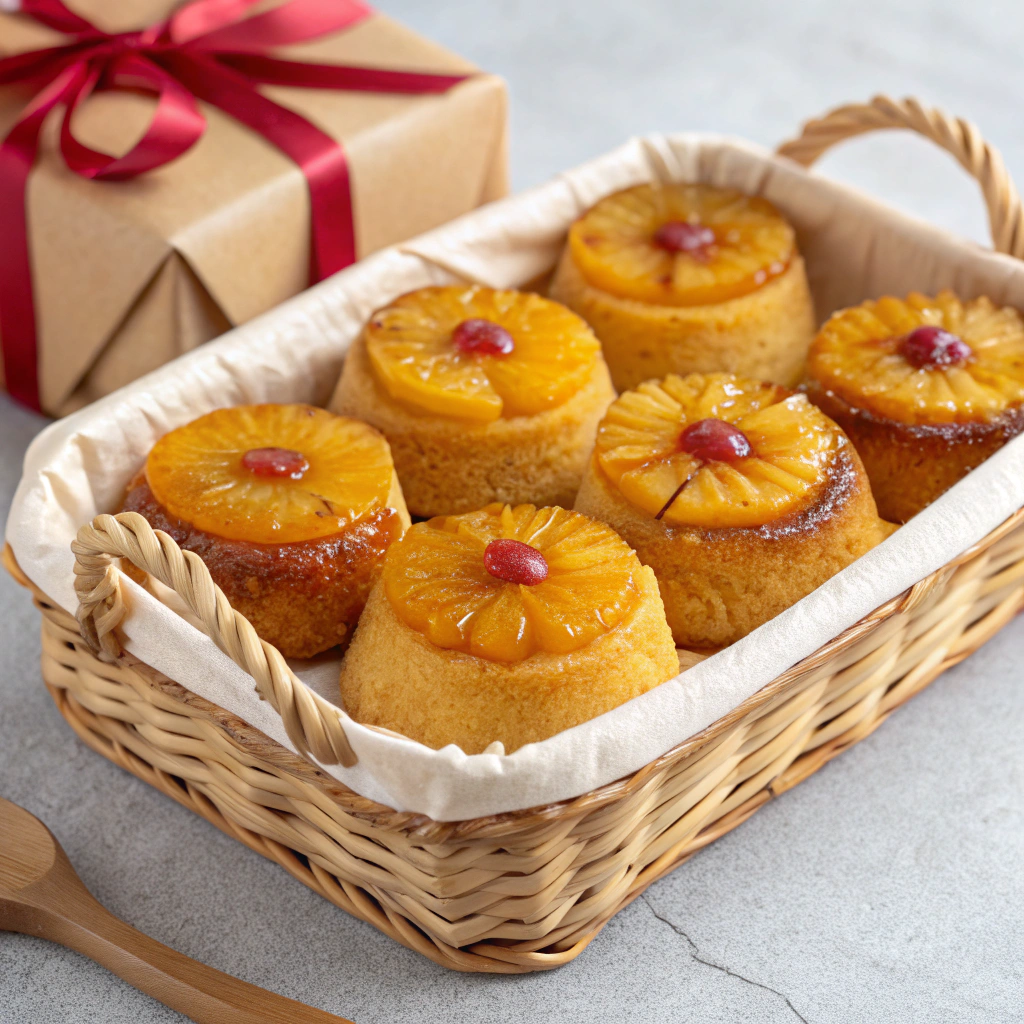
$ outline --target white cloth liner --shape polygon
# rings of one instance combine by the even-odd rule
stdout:
[[[714,136],[691,134],[642,138],[522,195],[492,205],[403,246],[375,255],[264,316],[48,428],[32,443],[7,525],[7,538],[27,576],[64,609],[75,610],[70,545],[78,526],[115,507],[152,444],[162,433],[218,406],[259,401],[328,401],[340,371],[344,351],[372,310],[406,290],[459,277],[501,287],[522,285],[552,268],[570,222],[603,194],[651,178],[701,180],[763,194],[779,206],[797,229],[820,315],[868,297],[952,287],[965,297],[986,293],[995,301],[1024,308],[1024,264],[980,249],[745,143]],[[439,751],[344,720],[359,763],[351,769],[323,765],[326,772],[366,797],[440,820],[471,818],[570,798],[629,774],[713,722],[815,649],[973,544],[1024,504],[1024,443],[1024,436],[1013,441],[890,539],[791,608],[744,639],[658,688],[592,721],[510,754],[466,755],[452,746]],[[130,612],[123,626],[129,650],[144,661],[291,749],[278,715],[255,694],[253,681],[196,628],[125,578]],[[295,667],[323,696],[337,701],[337,657]]]

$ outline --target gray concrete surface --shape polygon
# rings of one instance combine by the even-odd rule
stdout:
[[[365,1023],[395,1021],[780,1022],[979,1022],[1024,1020],[1024,981],[1019,954],[1024,938],[1024,690],[1021,686],[1024,620],[1018,619],[972,659],[947,674],[867,740],[663,881],[615,919],[579,960],[553,974],[502,978],[449,974],[333,908],[275,868],[83,747],[64,725],[38,680],[37,618],[25,595],[4,575],[0,587],[0,791],[46,819],[94,893],[115,912],[162,941],[240,977]],[[880,91],[916,95],[977,120],[1024,179],[1018,97],[1024,96],[1024,20],[1019,5],[836,0],[828,4],[729,2],[498,0],[489,4],[380,0],[382,9],[508,77],[513,91],[513,180],[524,188],[648,129],[709,129],[774,144],[812,113]],[[75,954],[26,937],[0,934],[0,1022],[168,1022],[182,1019]],[[981,203],[951,161],[901,137],[855,143],[827,163],[829,171],[980,241],[985,239]],[[42,422],[0,398],[0,509],[14,491],[22,450]]]

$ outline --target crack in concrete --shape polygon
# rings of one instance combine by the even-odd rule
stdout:
[[[796,1008],[785,994],[767,985],[742,975],[725,966],[706,959],[700,953],[699,949],[690,936],[670,920],[657,912],[645,893],[639,897],[648,907],[653,916],[658,920],[669,927],[688,944],[692,959],[701,964],[722,972],[731,977],[753,986],[760,988],[781,998],[797,1018],[804,1024],[810,1024],[807,1020]]]

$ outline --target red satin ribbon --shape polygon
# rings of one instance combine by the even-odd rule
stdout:
[[[66,44],[0,59],[0,86],[17,82],[38,84],[40,88],[0,146],[0,331],[6,387],[12,397],[40,411],[36,315],[33,301],[26,202],[27,181],[38,152],[40,135],[45,119],[55,107],[64,107],[59,148],[69,169],[87,179],[121,181],[160,167],[182,155],[200,139],[207,124],[196,99],[216,106],[272,143],[299,165],[308,183],[311,203],[311,281],[319,281],[356,260],[349,167],[342,146],[303,117],[264,96],[257,88],[261,83],[323,89],[414,94],[442,93],[467,77],[287,61],[267,55],[266,49],[309,40],[349,28],[373,13],[361,0],[289,0],[266,12],[245,17],[257,0],[197,0],[158,24],[141,31],[107,34],[72,12],[59,0],[23,0],[22,13],[72,38]],[[146,133],[120,158],[88,148],[73,136],[73,114],[96,90],[141,89],[158,100]]]

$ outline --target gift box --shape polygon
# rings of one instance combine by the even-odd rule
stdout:
[[[506,95],[504,83],[362,4],[345,0],[203,0],[183,7],[163,0],[68,0],[23,0],[20,13],[0,15],[0,173],[0,341],[3,382],[13,397],[52,415],[65,415],[231,328],[261,314],[350,262],[458,216],[506,192]],[[74,112],[63,124],[59,109],[46,114],[47,104]]]

